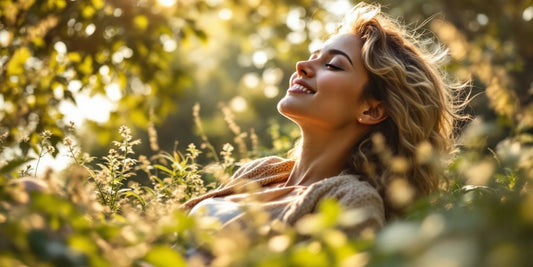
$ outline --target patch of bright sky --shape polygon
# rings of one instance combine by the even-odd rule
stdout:
[[[223,9],[221,9],[218,14],[219,18],[223,20],[228,20],[232,18],[233,17],[233,13],[231,9],[225,8]]]
[[[230,102],[230,106],[234,111],[239,112],[245,111],[247,108],[247,102],[244,98],[240,96],[235,96]]]
[[[283,76],[283,71],[279,68],[267,68],[262,74],[263,81],[267,84],[276,84],[280,82]]]
[[[112,92],[110,96],[105,96],[101,94],[97,94],[93,96],[90,96],[86,93],[82,92],[75,95],[77,105],[69,101],[62,101],[59,106],[59,111],[65,115],[64,120],[67,122],[71,121],[78,125],[82,125],[85,120],[91,120],[99,123],[103,123],[109,120],[110,112],[116,107],[110,99],[118,97],[116,92]],[[106,90],[107,91],[114,91],[115,89]]]
[[[305,16],[305,9],[301,8],[302,7],[298,7],[292,9],[288,12],[286,20],[286,24],[291,30],[296,31],[302,31],[305,27],[305,21],[302,20],[302,17]]]
[[[169,36],[165,34],[164,34],[159,37],[160,41],[163,45],[163,47],[164,51],[169,52],[173,52],[175,49],[176,51],[177,45],[178,45],[176,41]]]
[[[10,39],[10,33],[6,30],[0,30],[0,46],[5,47],[9,45]]]
[[[159,3],[164,6],[168,7],[173,6],[176,2],[176,0],[158,0]]]
[[[327,0],[325,1],[320,1],[324,3],[323,4],[322,6],[330,13],[334,15],[343,15],[354,6],[349,2],[351,1],[343,0],[338,0],[330,1],[332,0]]]
[[[66,43],[64,43],[60,41],[59,41],[54,44],[54,49],[60,54],[66,54],[67,52],[67,48],[65,44]]]
[[[260,80],[257,73],[252,72],[245,74],[242,78],[242,80],[244,84],[246,87],[254,89],[259,85],[260,81]]]
[[[263,92],[265,96],[265,97],[269,98],[273,98],[277,96],[278,96],[279,92],[279,88],[277,86],[273,85],[268,85],[264,87]]]
[[[48,154],[48,153],[43,156],[39,162],[39,165],[37,166],[37,159],[26,163],[32,166],[32,170],[30,172],[31,175],[35,174],[35,168],[37,167],[37,176],[42,176],[49,168],[57,172],[61,171],[65,169],[72,164],[73,160],[68,156],[68,150],[63,144],[57,144],[58,153],[55,158]]]
[[[77,81],[73,81],[68,85],[68,89],[78,93],[74,94],[77,105],[69,101],[62,101],[59,106],[59,111],[65,116],[63,121],[68,122],[72,121],[78,126],[83,125],[86,120],[91,120],[99,123],[103,123],[109,120],[110,113],[115,107],[114,101],[119,99],[123,96],[117,83],[112,83],[106,87],[106,95],[98,94],[91,96],[87,93],[83,92],[77,92],[81,87],[81,82]],[[47,154],[41,158],[37,171],[37,175],[41,175],[49,168],[59,172],[69,166],[72,162],[68,156],[68,151],[66,147],[59,143],[57,147],[59,152],[55,159]],[[35,169],[37,160],[35,160],[28,163]],[[29,172],[33,175],[35,170]]]
[[[88,27],[85,28],[85,32],[87,35],[88,36],[92,35],[95,32],[96,28],[94,24],[92,23],[86,26]]]
[[[252,57],[253,64],[258,68],[262,68],[266,63],[268,60],[268,56],[266,52],[261,50],[254,52],[254,53]]]
[[[523,20],[527,21],[531,21],[529,20],[533,19],[533,6],[530,6],[528,7],[523,11],[522,16]]]

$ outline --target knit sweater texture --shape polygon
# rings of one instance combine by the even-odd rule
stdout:
[[[370,228],[376,230],[382,227],[385,221],[383,200],[374,187],[365,181],[361,181],[357,175],[340,173],[340,175],[323,179],[308,186],[289,201],[282,201],[266,206],[271,215],[271,220],[277,219],[292,226],[305,215],[316,212],[320,201],[329,198],[337,200],[345,210],[357,211],[349,214],[355,218],[349,218],[351,223],[341,228],[350,236],[358,236],[363,229]],[[225,197],[244,192],[252,187],[259,188],[266,188],[286,182],[291,172],[295,162],[291,160],[284,159],[279,157],[272,156],[255,160],[247,163],[237,170],[230,180],[215,190],[190,200],[182,205],[186,209],[190,209],[204,199],[215,197]]]

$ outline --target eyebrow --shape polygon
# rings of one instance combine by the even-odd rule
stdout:
[[[327,54],[340,55],[344,56],[349,62],[353,67],[353,63],[349,56],[344,52],[340,50],[336,49],[328,49],[326,52]],[[321,49],[317,49],[319,50],[315,50],[312,54],[317,54],[321,52]]]

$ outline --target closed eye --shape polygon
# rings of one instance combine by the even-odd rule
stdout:
[[[325,64],[325,65],[328,69],[335,70],[343,70],[343,69],[339,67],[332,64]]]

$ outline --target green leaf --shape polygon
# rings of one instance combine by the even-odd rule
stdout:
[[[171,266],[173,267],[186,266],[186,263],[180,254],[174,250],[168,247],[159,245],[160,246],[155,246],[145,255],[145,260],[155,266]]]
[[[155,164],[154,167],[165,172],[169,174],[173,174],[173,171],[164,166],[159,164]]]
[[[92,0],[93,7],[97,9],[100,9],[104,7],[104,1],[102,0]]]
[[[119,190],[119,195],[128,197],[130,196],[135,198],[140,202],[142,206],[145,206],[146,204],[145,200],[138,194],[134,192],[130,191],[125,191]]]
[[[64,93],[64,97],[62,98],[67,99],[71,101],[75,104],[76,104],[76,100],[73,94],[70,90],[65,90]]]
[[[25,47],[21,47],[14,52],[12,57],[7,66],[7,72],[6,72],[8,76],[15,75],[20,75],[24,73],[24,65],[27,59],[31,56],[31,52]]]
[[[81,61],[81,57],[79,53],[77,52],[71,52],[67,54],[67,57],[70,61],[75,62],[79,62]]]
[[[134,18],[134,25],[139,29],[143,31],[146,30],[146,29],[148,25],[148,19],[145,17],[147,16],[139,15]]]
[[[34,158],[29,157],[27,158],[19,158],[12,160],[9,161],[6,165],[1,168],[0,169],[0,174],[6,174],[11,172],[19,167],[24,164],[34,159]],[[26,143],[21,143],[21,145],[24,144],[28,144]]]
[[[90,18],[94,15],[95,11],[95,9],[94,8],[90,6],[87,6],[83,8],[82,12],[82,16],[85,18]]]
[[[82,73],[86,75],[90,75],[93,71],[92,61],[93,63],[93,61],[91,56],[86,56],[83,61],[78,67],[78,70],[82,72]]]
[[[95,243],[86,236],[85,235],[75,234],[76,235],[72,235],[69,239],[69,244],[71,248],[77,251],[88,254],[94,254],[98,252],[98,248]]]
[[[323,217],[325,225],[330,226],[334,225],[338,220],[342,212],[342,208],[340,204],[334,199],[329,198],[320,202],[319,206],[319,210]]]
[[[27,155],[29,150],[30,150],[31,146],[30,143],[26,142],[23,142],[19,143],[19,148],[22,150],[23,154],[23,155]]]

